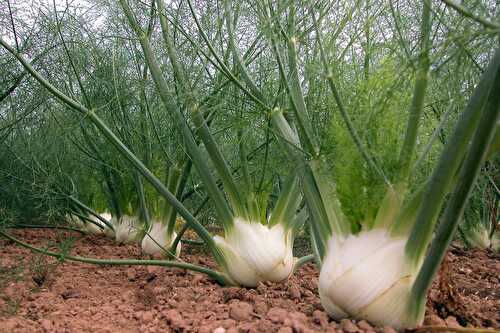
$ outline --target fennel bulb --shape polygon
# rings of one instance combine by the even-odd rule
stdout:
[[[100,214],[99,213],[100,217],[101,217],[107,221],[110,221],[112,219],[112,215],[108,212],[105,212]]]
[[[326,311],[336,320],[351,317],[368,320],[378,325],[389,325],[396,328],[412,327],[419,323],[412,320],[408,310],[412,286],[418,269],[412,269],[405,254],[406,238],[392,238],[383,229],[375,229],[342,238],[332,236],[328,242],[327,252],[321,268],[319,282],[319,293],[321,301]],[[420,313],[419,320],[423,318],[424,313]]]
[[[269,281],[278,282],[284,280],[292,273],[296,259],[293,257],[292,248],[293,243],[291,230],[285,232],[285,228],[279,223],[271,227],[266,226],[259,223],[251,223],[238,218],[237,217],[232,228],[224,238],[218,236],[214,236],[214,240],[216,244],[222,252],[226,260],[227,264],[226,272],[232,280],[243,286],[250,287],[255,287],[260,281]]]
[[[90,234],[97,235],[104,233],[104,230],[105,224],[100,220],[96,217],[92,215],[89,215],[88,218],[94,222],[86,221],[85,226],[85,231]],[[99,227],[102,226],[103,228]]]
[[[109,237],[113,237],[114,236],[114,232],[104,223],[99,219],[96,217],[92,215],[88,216],[93,222],[94,220],[95,224],[87,221],[85,229],[88,233],[97,235],[104,234]],[[107,212],[106,212],[99,214],[100,217],[111,223],[111,218],[112,220],[111,214]]]
[[[482,249],[488,249],[491,245],[490,232],[483,223],[479,223],[479,224],[471,227],[465,230],[464,234],[468,243],[469,243],[471,247]]]
[[[137,217],[131,217],[133,216],[123,215],[119,221],[115,221],[114,225],[115,229],[115,238],[118,243],[122,243],[127,244],[134,243],[137,239],[139,231],[139,222]]]
[[[82,222],[81,219],[76,216],[72,214],[67,213],[66,215],[65,213],[65,219],[67,223],[68,223],[72,226],[78,229],[84,230],[85,228],[85,223]]]
[[[152,226],[148,234],[146,234],[142,240],[141,245],[142,251],[147,254],[153,255],[159,253],[165,253],[165,250],[168,250],[177,236],[177,235],[174,231],[171,235],[167,235],[167,230],[168,226],[161,223],[157,221],[153,221]],[[175,256],[179,256],[181,249],[181,243],[179,242],[176,248]]]
[[[97,235],[102,234],[104,231],[104,229],[102,229],[97,225],[103,225],[101,221],[96,218],[92,216],[90,218],[94,221],[95,221],[96,224],[89,222],[87,222],[85,227],[85,231],[90,234]]]
[[[115,232],[105,224],[103,222],[102,224],[104,228],[104,233],[107,237],[112,238],[116,237],[115,236]],[[115,227],[114,224],[115,219],[113,219],[111,214],[107,212],[103,212],[105,213],[100,214],[100,216],[110,223],[114,227]]]
[[[500,233],[497,228],[497,230],[494,231],[493,234],[491,238],[491,249],[496,252],[499,252],[500,254]]]

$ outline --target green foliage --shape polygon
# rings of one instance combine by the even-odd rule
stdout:
[[[254,1],[245,1],[233,6],[236,47],[244,60],[249,74],[269,107],[281,107],[292,125],[298,126],[285,87],[290,78],[280,76],[270,38],[275,38],[284,63],[285,76],[290,75],[284,35],[294,29],[300,83],[314,132],[320,143],[320,154],[326,158],[344,211],[354,230],[375,217],[386,188],[384,180],[369,168],[352,141],[326,83],[310,10],[321,16],[323,40],[328,62],[348,114],[365,147],[390,182],[394,182],[413,86],[418,34],[418,3],[400,4],[394,8],[382,3],[364,8],[364,2],[319,2],[314,8],[304,1],[296,2],[296,27],[289,26],[288,2],[270,4],[269,9]],[[161,103],[137,40],[133,38],[122,11],[116,2],[95,1],[89,9],[85,4],[70,6],[56,17],[51,7],[35,8],[44,14],[31,17],[21,6],[15,6],[14,19],[22,51],[32,59],[36,68],[57,88],[94,111],[160,180],[165,180],[169,164],[189,159],[178,125]],[[89,121],[54,100],[38,83],[27,75],[0,103],[0,222],[56,217],[74,209],[66,196],[73,195],[96,211],[135,215],[141,210],[135,172]],[[210,129],[239,186],[257,197],[262,220],[276,201],[280,181],[299,167],[288,159],[279,136],[269,124],[268,114],[228,79],[203,41],[185,2],[175,1],[167,4],[166,13],[173,42],[188,77],[191,93],[211,116]],[[430,81],[414,158],[419,157],[446,110],[451,108],[451,115],[428,154],[413,172],[410,192],[430,174],[446,140],[490,56],[495,36],[443,5],[433,13]],[[181,90],[166,52],[158,19],[145,2],[128,1],[140,25],[146,30],[151,20],[150,41],[174,102],[181,110],[195,136],[199,140],[186,106],[186,93]],[[223,11],[198,4],[195,9],[202,26],[219,57],[236,78],[243,81],[228,45]],[[1,75],[0,94],[9,90],[23,72],[10,55],[0,50]],[[194,170],[187,179],[184,202],[193,211],[205,200],[207,190]],[[166,201],[148,184],[143,183],[148,211],[154,219],[160,216]],[[477,189],[473,194],[465,221],[484,220],[485,194]],[[246,145],[250,187],[244,184],[239,153],[239,130]],[[213,224],[216,216],[213,204],[210,200],[201,211],[204,223]],[[473,9],[478,16],[493,17],[494,12],[484,4]],[[12,36],[9,12],[0,14],[11,42]],[[487,171],[497,184],[498,169]],[[271,7],[275,11],[270,21],[263,17]],[[207,167],[215,176],[214,165],[208,160]],[[199,145],[205,159],[209,160],[204,147]],[[41,38],[28,38],[33,33]]]
[[[398,160],[406,121],[406,110],[411,97],[411,93],[405,84],[412,79],[407,75],[401,76],[397,75],[398,62],[391,58],[385,58],[373,71],[367,81],[361,80],[345,90],[352,93],[344,98],[354,123],[362,139],[379,166],[384,172],[389,181],[393,181],[397,175]],[[386,183],[381,177],[372,171],[361,156],[343,122],[339,116],[335,115],[331,124],[330,135],[329,139],[332,143],[331,161],[338,193],[344,212],[352,224],[359,223],[363,224],[373,221],[386,190]]]

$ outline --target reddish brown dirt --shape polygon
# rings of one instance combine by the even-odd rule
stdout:
[[[286,282],[263,284],[254,289],[224,288],[203,275],[175,268],[128,266],[100,266],[66,261],[60,264],[54,259],[34,254],[4,239],[0,239],[0,332],[234,332],[340,332],[357,333],[366,332],[395,333],[391,327],[374,327],[364,321],[358,322],[346,320],[338,323],[328,318],[321,305],[317,293],[317,270],[313,264],[306,264]],[[498,256],[478,251],[453,250],[447,257],[445,269],[431,291],[426,323],[450,327],[471,326],[499,327],[499,290],[498,273],[500,269]],[[102,258],[141,258],[140,249],[135,245],[118,246],[111,240],[96,236],[82,236],[76,233],[47,230],[16,230],[13,234],[29,243],[50,249],[57,242],[75,238],[70,254]],[[185,246],[182,257],[185,261],[213,267],[213,261],[194,247]]]
[[[481,327],[500,327],[500,255],[489,251],[473,249],[468,250],[454,246],[448,253],[441,267],[440,278],[436,280],[429,294],[428,307],[433,313],[445,318],[449,316],[454,316],[460,324]]]

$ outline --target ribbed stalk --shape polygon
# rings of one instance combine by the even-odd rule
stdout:
[[[406,129],[404,141],[401,149],[399,165],[400,165],[399,181],[407,182],[409,174],[412,164],[420,121],[423,109],[423,105],[427,88],[430,63],[429,56],[430,43],[429,39],[431,26],[431,5],[429,0],[424,0],[422,4],[422,12],[420,34],[420,48],[416,76],[415,86]]]
[[[440,121],[439,125],[437,126],[422,153],[412,167],[411,174],[415,173],[419,169],[420,165],[425,159],[428,155],[436,139],[439,137],[447,123],[449,117],[453,110],[454,101],[452,99],[449,106],[447,110]]]
[[[302,190],[306,201],[311,219],[311,235],[312,245],[319,264],[326,252],[326,244],[333,231],[326,211],[320,191],[317,186],[314,174],[310,167],[305,160],[305,152],[299,151],[301,146],[297,135],[283,115],[281,109],[274,109],[271,114],[271,122],[285,143],[285,147],[289,155],[294,162],[301,175]]]
[[[190,156],[199,174],[206,186],[208,192],[214,202],[219,217],[226,230],[232,227],[233,220],[233,215],[228,206],[222,194],[216,185],[216,183],[199,149],[189,128],[178,107],[174,104],[174,100],[169,91],[168,86],[162,74],[159,66],[152,51],[150,43],[135,20],[133,15],[125,0],[120,0],[120,3],[129,22],[139,38],[140,43],[148,66],[160,97],[165,108],[175,117],[176,123],[180,126],[186,146],[190,154]]]
[[[113,225],[109,223],[106,219],[102,218],[99,214],[89,207],[74,197],[72,196],[67,197],[79,208],[83,211],[88,213],[88,214],[92,215],[98,219],[108,227],[112,230],[114,230],[114,229]],[[97,225],[101,228],[102,230],[102,226]]]
[[[288,53],[289,81],[289,89],[290,97],[293,101],[292,105],[294,108],[298,125],[302,136],[302,141],[304,148],[306,148],[312,156],[316,156],[318,154],[319,148],[313,131],[311,122],[302,92],[299,76],[297,62],[297,57],[295,47],[297,42],[295,34],[295,6],[292,0],[289,7],[289,19],[288,23],[289,27],[288,35],[286,41]]]
[[[271,123],[276,130],[278,135],[280,136],[284,143],[284,147],[289,155],[296,161],[302,161],[303,156],[300,156],[302,151],[299,139],[296,132],[292,128],[284,116],[282,110],[276,107],[271,113]]]
[[[189,93],[190,89],[190,85],[185,74],[184,69],[177,56],[177,53],[175,49],[174,44],[169,33],[169,26],[166,19],[165,15],[164,2],[163,0],[157,0],[158,12],[160,23],[162,30],[162,34],[170,61],[172,65],[177,82],[181,87],[182,94]]]
[[[135,187],[138,193],[139,200],[140,214],[139,214],[141,222],[144,224],[143,228],[144,232],[145,230],[149,230],[149,226],[151,225],[149,210],[147,206],[146,199],[143,182],[139,173],[135,171],[135,176],[134,178],[135,182]]]
[[[312,255],[307,255],[302,257],[298,259],[294,266],[293,272],[296,272],[299,268],[305,264],[314,260],[315,258],[315,256],[311,254]]]
[[[248,165],[247,157],[246,146],[245,142],[243,138],[243,132],[241,128],[237,130],[239,158],[240,158],[240,164],[242,172],[242,176],[244,184],[244,188],[241,192],[241,197],[245,199],[246,205],[246,220],[253,222],[260,222],[260,214],[258,205],[254,194],[251,189],[252,187]]]
[[[296,175],[292,174],[285,182],[275,206],[268,222],[269,226],[273,226],[281,222],[285,227],[286,230],[293,226],[293,220],[296,214],[297,207],[301,198],[298,179]]]
[[[453,133],[449,138],[447,143],[424,191],[423,196],[423,200],[418,210],[416,221],[411,231],[409,239],[406,245],[406,251],[407,255],[411,260],[414,267],[418,267],[419,263],[425,254],[427,247],[430,242],[435,223],[440,212],[443,203],[465,154],[471,138],[477,126],[484,104],[500,66],[500,49],[497,49],[487,68],[483,74],[466,107],[456,125]]]
[[[329,173],[329,171],[326,167],[326,162],[322,159],[316,159],[318,160],[313,160],[308,163],[312,174],[314,178],[315,186],[316,187],[325,213],[326,213],[327,221],[332,232],[339,237],[348,234],[350,230],[349,226],[342,211],[340,202],[337,195],[334,182]],[[328,237],[329,233],[324,235]]]
[[[247,188],[248,189],[250,189],[251,185],[250,175],[248,167],[248,162],[247,158],[246,145],[243,136],[243,131],[240,127],[237,132],[238,141],[239,147],[239,151],[240,163],[243,176],[243,181],[244,181]]]
[[[427,184],[426,183],[422,185],[413,193],[411,195],[400,209],[394,221],[390,227],[389,231],[392,237],[399,237],[401,236],[408,237],[412,228],[414,225],[419,208],[422,202],[425,188]]]
[[[178,193],[181,182],[181,168],[178,164],[173,164],[169,169],[168,174],[167,187],[171,193],[176,194],[176,197],[179,198]],[[168,236],[172,235],[175,227],[175,220],[177,213],[173,206],[169,203],[165,201],[165,206],[161,223],[167,224],[167,232],[166,230]]]
[[[317,250],[319,259],[322,260],[324,255],[326,254],[327,242],[333,231],[329,222],[325,208],[313,174],[308,166],[305,170],[302,180],[302,188],[309,211],[313,232],[312,236]]]
[[[84,214],[83,212],[72,212],[71,214],[79,218],[80,218],[81,221],[85,223],[89,223],[94,225],[98,227],[101,231],[104,230],[104,227],[95,221],[89,218],[89,216]]]
[[[243,217],[247,215],[243,203],[242,197],[232,177],[228,166],[211,133],[206,121],[200,108],[192,96],[192,92],[185,72],[179,60],[178,55],[168,32],[168,25],[164,13],[164,7],[162,1],[158,1],[158,8],[160,15],[160,21],[162,28],[162,32],[166,46],[168,55],[176,77],[181,87],[182,94],[186,107],[190,114],[199,134],[222,181],[235,215]]]
[[[314,226],[313,228],[313,223],[309,223],[309,235],[311,244],[311,248],[314,256],[315,261],[317,266],[320,267],[322,266],[322,261],[325,251],[326,253],[326,248],[320,248],[320,246],[324,245],[322,241],[319,245],[317,242],[318,237],[316,236]]]
[[[372,225],[367,228],[382,228],[387,229],[393,224],[401,209],[403,202],[403,194],[406,189],[403,183],[393,185],[389,185],[386,191],[386,193],[380,204],[374,221]]]
[[[246,217],[247,213],[243,204],[244,201],[235,183],[230,170],[225,159],[217,145],[209,129],[200,109],[194,104],[190,111],[193,122],[197,128],[197,132],[200,136],[209,155],[216,169],[223,184],[225,192],[226,192],[235,216]]]
[[[182,228],[179,232],[174,240],[171,245],[170,250],[171,253],[175,253],[177,246],[181,240],[184,234],[187,230],[189,228],[189,224],[185,223]],[[200,212],[203,208],[208,202],[210,197],[206,196],[205,198],[193,214],[196,218]]]
[[[432,283],[434,277],[449,245],[452,240],[463,213],[468,198],[479,174],[482,163],[485,161],[488,149],[495,134],[495,128],[500,116],[500,67],[497,67],[494,74],[495,80],[492,86],[489,90],[489,97],[476,130],[469,149],[458,177],[458,184],[452,194],[447,205],[429,252],[418,275],[412,288],[412,300],[411,309],[413,314],[416,315],[422,312],[425,305],[426,294]]]

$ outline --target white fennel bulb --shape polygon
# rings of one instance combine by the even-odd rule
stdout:
[[[94,220],[95,224],[90,222],[86,223],[85,229],[88,233],[97,235],[104,234],[109,237],[114,237],[114,231],[98,218],[92,215],[90,215],[89,217],[93,222]],[[99,214],[99,216],[108,222],[111,223],[112,217],[110,213],[106,212]]]
[[[175,232],[168,238],[167,231],[167,226],[157,221],[153,221],[150,231],[146,234],[142,240],[141,245],[142,251],[147,254],[153,255],[159,253],[166,254],[164,250],[168,250],[177,236]],[[175,256],[179,256],[181,249],[181,243],[179,242],[176,247]]]
[[[67,213],[65,216],[65,218],[66,222],[70,224],[72,226],[78,229],[82,229],[81,230],[85,229],[85,224],[76,216],[72,214]]]
[[[130,244],[136,242],[137,240],[139,229],[139,225],[137,217],[127,216],[129,215],[123,215],[119,221],[115,221],[114,225],[115,229],[115,238],[118,243]]]
[[[94,223],[87,221],[85,225],[85,230],[90,234],[99,235],[104,233],[104,230],[105,224],[100,220],[96,217],[92,215],[89,215],[89,219],[93,221]]]
[[[104,230],[104,234],[108,237],[110,238],[114,238],[115,236],[115,232],[107,225],[103,223]],[[113,219],[111,214],[109,212],[105,212],[99,215],[113,226],[114,229],[113,221],[114,223],[115,219]]]
[[[391,238],[385,230],[376,229],[363,232],[357,235],[350,235],[342,239],[334,236],[329,240],[327,252],[321,268],[319,282],[319,293],[321,301],[326,311],[335,319],[352,318],[365,319],[379,325],[389,325],[396,328],[412,327],[419,323],[412,318],[408,309],[411,291],[417,269],[412,270],[405,254],[406,238]],[[421,320],[423,313],[421,313],[417,319]]]
[[[111,220],[112,216],[109,212],[105,212],[100,214],[99,213],[100,217],[101,217],[107,221],[109,222]]]
[[[259,223],[250,223],[240,219],[236,219],[230,232],[223,238],[219,236],[214,237],[215,242],[224,255],[227,263],[227,274],[237,283],[243,286],[250,287],[255,287],[260,281],[268,281],[279,282],[289,277],[293,270],[295,262],[292,251],[293,242],[291,230],[287,232],[281,224],[277,224],[270,228]]]
[[[473,248],[486,249],[490,247],[491,245],[490,233],[488,229],[482,224],[477,225],[465,230],[465,235],[469,243]]]

